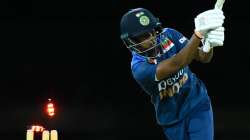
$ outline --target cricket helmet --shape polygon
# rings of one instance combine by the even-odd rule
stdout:
[[[135,43],[133,40],[133,38],[135,38],[146,33],[151,33],[149,32],[158,31],[160,28],[161,30],[161,24],[159,21],[159,19],[154,16],[149,10],[142,8],[137,8],[129,10],[127,13],[126,12],[123,16],[120,23],[120,29],[121,35],[120,37],[123,41],[127,48],[131,51],[141,55],[145,57],[154,57],[156,56],[152,56],[152,51],[156,52],[155,49],[159,46],[159,42],[155,41],[152,41],[156,43],[153,46],[146,50],[140,50],[140,47],[141,43]],[[151,41],[153,40],[148,40]]]

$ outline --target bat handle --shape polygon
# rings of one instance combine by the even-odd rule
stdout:
[[[205,43],[203,47],[203,52],[204,52],[208,53],[210,50],[211,49],[210,44],[208,40],[205,40]]]

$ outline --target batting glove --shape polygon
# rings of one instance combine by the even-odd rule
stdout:
[[[202,39],[202,44],[204,45],[206,40],[210,43],[210,47],[212,48],[214,47],[223,46],[224,42],[225,34],[224,35],[225,28],[223,27],[219,27],[215,29],[216,30],[209,31],[204,39]]]
[[[211,9],[213,10],[208,10],[197,15],[195,19],[194,18],[195,26],[195,32],[197,36],[197,34],[202,38],[204,38],[209,31],[217,28],[222,26],[224,22],[225,17],[222,10],[216,9]]]

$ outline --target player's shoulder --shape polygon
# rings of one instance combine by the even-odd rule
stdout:
[[[143,57],[139,55],[134,52],[132,52],[132,56],[131,65],[131,69],[133,70],[136,64],[143,62],[146,62],[145,58],[143,58]]]
[[[188,40],[182,33],[177,30],[173,28],[164,28],[163,31],[163,35],[164,33],[166,37],[167,35],[167,37],[175,42],[180,42],[182,44],[187,40]]]
[[[164,35],[165,34],[169,36],[172,36],[176,34],[181,33],[179,31],[173,28],[167,27],[162,29],[164,30],[162,31]]]
[[[136,68],[140,67],[145,68],[152,66],[150,65],[155,65],[155,63],[151,62],[153,63],[149,62],[149,60],[145,58],[144,57],[137,54],[133,52],[132,54],[133,56],[131,62],[131,67],[132,71],[134,71],[139,70]]]

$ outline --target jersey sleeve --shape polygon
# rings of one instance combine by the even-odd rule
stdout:
[[[174,29],[168,28],[168,31],[170,38],[174,43],[176,45],[177,51],[178,52],[183,48],[185,47],[188,42],[188,39],[181,33]]]
[[[156,84],[156,70],[157,64],[151,64],[144,61],[145,62],[140,62],[133,65],[132,70],[133,77],[134,77],[137,82],[146,92],[150,94],[152,92],[150,92],[148,87],[153,85]]]

